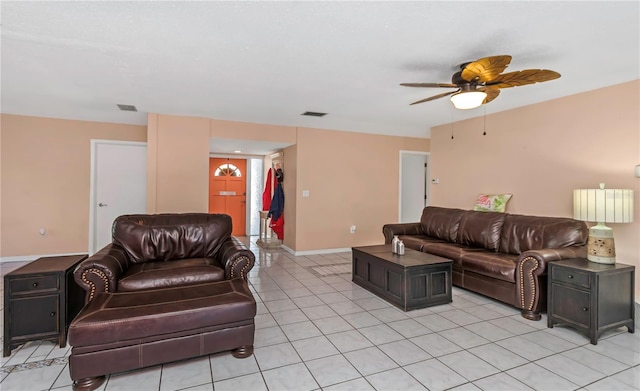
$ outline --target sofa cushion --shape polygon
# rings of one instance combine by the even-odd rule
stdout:
[[[222,243],[231,236],[232,228],[231,217],[224,214],[188,213],[185,214],[129,215],[120,216],[114,221],[112,230],[113,242],[118,244],[124,248],[133,263],[157,261],[165,261],[189,258],[210,258],[214,256]]]
[[[433,241],[431,242],[423,243],[422,250],[424,252],[440,256],[449,259],[453,260],[453,265],[461,265],[461,261],[463,254],[470,252],[485,251],[477,248],[472,248],[458,244],[454,243],[450,243],[441,241]]]
[[[546,248],[560,248],[578,245],[585,245],[588,238],[588,229],[584,222],[568,218],[546,217],[515,215],[510,214],[505,217],[499,250],[501,253],[516,254],[531,250],[538,250]]]
[[[224,268],[211,258],[188,258],[174,261],[162,261],[131,264],[127,271],[118,281],[117,291],[132,291],[181,286],[220,281],[224,279],[225,273]]]
[[[465,211],[460,209],[443,208],[439,207],[428,206],[423,209],[420,223],[424,234],[428,236],[450,242],[455,242],[458,232],[460,222]]]
[[[516,284],[515,276],[516,262],[518,258],[516,255],[488,252],[489,251],[478,251],[474,252],[467,252],[461,255],[461,265],[463,269],[494,278]]]
[[[413,249],[417,251],[422,251],[425,244],[432,243],[447,243],[442,240],[424,235],[399,235],[399,239],[402,240],[405,245],[405,248],[409,248]]]
[[[499,247],[501,233],[505,217],[504,213],[493,212],[465,211],[461,219],[456,242],[466,246],[483,248],[492,251],[497,251]]]

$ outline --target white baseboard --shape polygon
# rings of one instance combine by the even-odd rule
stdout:
[[[295,251],[287,246],[283,245],[281,247],[286,251],[296,256],[314,255],[334,253],[351,252],[351,248],[345,248],[325,249],[311,250],[299,251]]]
[[[42,257],[49,257],[66,256],[75,255],[88,254],[85,252],[79,252],[75,253],[70,253],[48,254],[34,255],[14,256],[10,256],[0,257],[0,264],[4,263],[17,262],[21,262],[32,261]]]

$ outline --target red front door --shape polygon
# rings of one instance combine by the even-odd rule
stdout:
[[[233,224],[233,236],[246,236],[245,226],[246,212],[246,160],[240,159],[216,158],[210,158],[209,183],[209,213],[224,213],[231,216]]]

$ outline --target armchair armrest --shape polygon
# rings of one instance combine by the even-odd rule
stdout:
[[[248,273],[254,265],[255,261],[255,255],[241,242],[236,238],[232,236],[223,242],[215,257],[225,269],[225,278],[228,279],[236,278],[240,277],[246,280]]]
[[[547,263],[553,261],[576,258],[582,258],[586,257],[586,246],[573,246],[564,248],[533,250],[523,252],[519,257],[516,264],[516,271],[517,305],[523,312],[523,316],[529,319],[535,320],[539,320],[540,316],[540,312],[546,309],[546,298],[547,288],[546,284],[547,272]]]
[[[121,275],[127,270],[129,263],[129,259],[124,249],[118,245],[111,243],[79,264],[74,271],[74,278],[77,284],[86,291],[85,298],[85,304],[89,303],[98,293],[105,292],[114,292],[117,288],[117,282]]]
[[[401,223],[387,224],[383,225],[383,234],[385,238],[385,244],[390,244],[392,241],[394,235],[423,235],[422,226],[418,221],[413,223]]]

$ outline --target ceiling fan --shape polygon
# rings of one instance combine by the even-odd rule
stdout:
[[[451,83],[403,83],[399,85],[410,87],[445,88],[455,88],[456,90],[443,93],[411,103],[413,105],[434,100],[451,95],[451,101],[457,109],[471,109],[490,102],[500,94],[500,89],[507,88],[548,81],[559,78],[561,75],[555,71],[543,69],[529,69],[506,73],[501,73],[506,69],[512,58],[509,54],[482,58],[472,62],[462,64],[459,71],[453,74]]]

